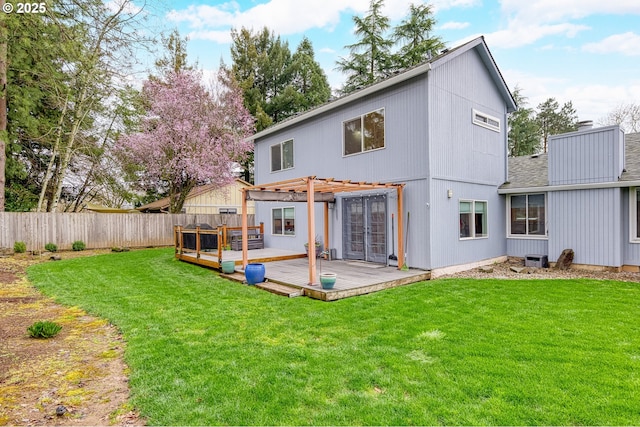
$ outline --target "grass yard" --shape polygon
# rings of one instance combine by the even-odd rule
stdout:
[[[45,293],[68,305],[78,306],[119,326],[127,342],[126,360],[131,370],[132,402],[152,425],[640,425],[640,284],[587,280],[435,280],[329,303],[303,298],[289,299],[221,279],[210,270],[174,260],[172,249],[157,249],[73,259],[31,266],[28,278]]]

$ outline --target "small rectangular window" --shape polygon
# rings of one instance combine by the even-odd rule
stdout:
[[[640,243],[640,188],[629,188],[629,210],[630,208],[629,217],[630,242],[636,243]]]
[[[271,171],[274,172],[293,168],[294,166],[293,139],[270,146],[271,166]]]
[[[488,236],[487,219],[487,201],[460,200],[459,205],[459,235],[460,239],[484,238]]]
[[[295,208],[291,207],[284,208],[272,208],[272,235],[295,235]]]
[[[237,208],[219,208],[219,214],[237,214]]]
[[[499,119],[473,109],[472,112],[472,119],[473,123],[482,127],[498,132],[500,132],[500,121]]]

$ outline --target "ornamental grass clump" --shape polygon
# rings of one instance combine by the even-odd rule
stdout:
[[[22,241],[16,241],[14,244],[14,252],[17,253],[25,253],[26,251],[26,243]]]
[[[31,325],[27,330],[31,338],[45,339],[55,337],[59,333],[62,328],[62,326],[56,323],[49,321],[38,321]]]

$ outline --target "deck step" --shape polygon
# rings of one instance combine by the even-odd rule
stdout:
[[[291,298],[301,296],[303,295],[303,290],[298,288],[293,287],[272,282],[263,282],[255,285],[256,287],[278,295],[285,296]]]
[[[241,272],[236,271],[233,273],[229,274],[223,273],[219,273],[219,276],[236,282],[243,283],[246,281],[244,274]]]

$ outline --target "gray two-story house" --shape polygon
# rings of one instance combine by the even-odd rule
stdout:
[[[384,263],[393,254],[404,253],[409,267],[433,270],[493,261],[505,257],[507,253],[505,197],[498,194],[497,188],[507,181],[507,114],[517,109],[512,96],[483,38],[479,38],[448,51],[425,63],[273,126],[254,135],[255,149],[255,181],[257,185],[310,176],[365,182],[404,184],[402,212],[398,212],[397,192],[383,189],[338,194],[329,211],[330,249],[335,249],[336,258]],[[265,224],[265,246],[300,251],[308,240],[306,204],[275,202],[257,202],[256,220]],[[392,231],[400,218],[404,224],[404,247],[399,247]],[[316,229],[323,229],[322,206],[317,205]]]

